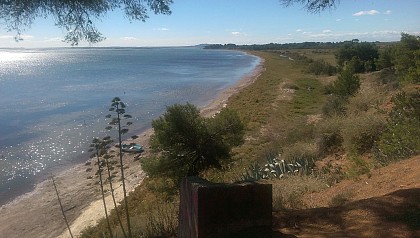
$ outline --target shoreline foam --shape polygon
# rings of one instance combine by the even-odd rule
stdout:
[[[46,180],[36,185],[34,190],[18,197],[12,201],[0,207],[0,233],[6,237],[67,237],[69,236],[56,199],[56,195],[50,180]],[[95,225],[99,219],[103,217],[102,201],[98,186],[93,186],[93,180],[86,179],[87,175],[85,164],[78,164],[71,168],[62,172],[55,177],[60,195],[66,214],[67,218],[70,222],[72,231],[75,236],[89,226]],[[221,91],[211,103],[200,110],[203,116],[210,117],[225,107],[229,97],[254,82],[264,70],[264,61],[261,57],[259,64],[249,73],[241,78],[232,86]],[[145,176],[138,161],[134,160],[134,155],[125,154],[124,158],[129,168],[125,171],[126,175],[127,191],[132,191],[136,186],[140,185]],[[138,138],[129,142],[134,142],[143,144],[145,148],[149,147],[148,141],[154,130],[150,128],[140,134]],[[114,188],[118,200],[122,201],[122,192],[121,186]],[[112,208],[109,194],[106,199]]]

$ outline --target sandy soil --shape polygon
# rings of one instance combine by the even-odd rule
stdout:
[[[420,237],[420,155],[409,159],[401,161],[382,168],[374,170],[368,175],[364,175],[352,180],[345,180],[326,190],[316,193],[309,194],[307,198],[311,208],[300,210],[286,210],[273,212],[273,223],[274,237],[391,237],[399,237],[403,238]],[[334,198],[346,199],[340,206],[329,206]]]
[[[70,237],[68,232],[60,209],[55,191],[51,180],[47,180],[39,183],[33,191],[21,196],[0,208],[0,236],[9,238],[34,237]],[[66,216],[70,224],[72,233],[75,237],[86,227],[95,225],[99,219],[104,216],[103,208],[99,185],[95,185],[97,178],[93,172],[97,170],[93,166],[95,161],[91,161],[91,164],[80,164],[55,176],[55,180],[57,185]],[[243,88],[253,83],[264,69],[262,58],[260,65],[251,73],[240,80],[233,86],[220,93],[214,101],[202,109],[202,115],[209,117],[213,115],[226,105],[228,98]],[[141,168],[139,161],[133,154],[124,154],[124,164],[128,167],[125,171],[127,191],[131,191],[143,181],[145,175]],[[150,129],[139,135],[137,139],[128,141],[140,143],[146,148],[146,152],[142,154],[142,157],[147,155],[148,141],[153,131]],[[123,198],[121,182],[116,181],[114,184],[115,194],[120,202]],[[107,192],[107,207],[113,207],[110,192]]]

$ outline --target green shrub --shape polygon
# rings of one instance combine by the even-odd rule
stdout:
[[[330,117],[334,116],[338,116],[345,115],[346,111],[346,106],[347,102],[345,98],[338,96],[334,95],[330,95],[325,103],[322,108],[323,115]]]
[[[311,160],[317,160],[318,155],[318,151],[317,148],[315,144],[298,142],[298,143],[293,144],[288,146],[284,149],[282,157],[286,160],[289,161],[294,161],[302,159]]]
[[[360,113],[346,118],[343,123],[342,132],[343,140],[343,144],[346,150],[351,153],[360,154],[370,152],[374,145],[374,144],[378,139],[385,126],[385,120],[382,116],[375,114],[364,113]]]
[[[339,66],[344,66],[346,65],[351,67],[355,72],[360,73],[371,70],[376,70],[375,64],[373,64],[379,56],[377,46],[373,43],[361,42],[357,41],[347,42],[341,45],[336,53],[337,62]]]
[[[325,93],[331,94],[324,105],[322,109],[323,114],[327,116],[341,115],[345,115],[346,111],[346,105],[348,102],[347,100],[356,93],[359,89],[361,84],[360,79],[357,75],[354,75],[353,71],[349,69],[344,69],[340,74],[337,80],[330,84],[325,87]]]
[[[318,153],[321,157],[338,151],[341,147],[343,142],[343,138],[341,134],[342,118],[338,116],[333,116],[335,117],[328,118],[324,120],[317,124],[317,129],[318,133],[317,144]]]
[[[348,178],[356,178],[360,176],[360,175],[367,174],[370,172],[373,167],[372,163],[371,163],[363,157],[355,155],[351,155],[347,157],[350,160],[351,164],[351,166],[347,169],[346,174]]]
[[[316,60],[310,63],[309,64],[307,70],[310,73],[312,73],[316,75],[326,75],[330,76],[335,74],[337,70],[336,68],[325,61],[323,60]]]
[[[393,97],[392,102],[395,104],[392,110],[389,114],[389,118],[386,125],[386,129],[379,138],[376,147],[376,158],[383,163],[387,163],[394,160],[403,159],[416,154],[420,153],[420,91],[413,93],[408,93],[402,92]]]
[[[395,70],[388,68],[384,68],[386,69],[381,70],[379,74],[379,77],[382,84],[388,84],[392,86],[392,88],[398,88],[399,86],[399,82],[398,77],[395,72]]]
[[[356,115],[361,113],[372,112],[376,112],[379,106],[384,103],[387,99],[386,94],[387,93],[385,89],[379,85],[374,85],[372,86],[367,86],[363,88],[357,93],[352,97],[348,99],[348,103],[346,106],[346,111],[347,115]]]
[[[342,97],[347,98],[353,95],[359,90],[360,86],[360,78],[356,75],[355,75],[351,69],[345,69],[339,75],[337,80],[333,82],[332,89],[332,93],[338,96]]]
[[[352,72],[357,73],[362,73],[366,71],[364,66],[364,62],[360,60],[357,56],[353,56],[351,60],[347,62],[346,69],[347,69]]]
[[[221,167],[221,161],[229,158],[231,148],[242,143],[245,128],[240,119],[237,113],[227,108],[223,109],[213,117],[209,118],[202,117],[197,107],[188,103],[184,105],[176,104],[168,107],[165,113],[157,119],[152,121],[152,125],[154,132],[151,138],[151,145],[154,151],[158,152],[157,156],[159,157],[154,164],[146,165],[146,169],[149,175],[158,176],[164,176],[179,182],[183,177],[190,176],[197,176],[201,172],[212,167]]]
[[[286,137],[287,144],[292,144],[296,142],[303,141],[310,141],[313,139],[315,132],[315,126],[312,124],[307,124],[301,125],[304,123],[300,124],[299,124],[290,129],[287,134]]]
[[[393,55],[392,63],[394,64],[394,68],[401,81],[405,82],[414,83],[420,83],[420,37],[418,36],[402,33],[400,42],[394,46],[392,51]]]

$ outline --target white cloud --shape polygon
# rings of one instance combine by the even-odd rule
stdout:
[[[304,30],[300,29],[297,29],[296,32],[302,32]]]
[[[233,31],[232,30],[231,35],[238,36],[245,36],[248,34],[241,32],[237,31]]]
[[[375,15],[380,14],[380,12],[376,10],[371,10],[367,11],[360,11],[353,14],[353,16],[357,16],[370,15]]]
[[[391,10],[387,10],[382,14],[388,15],[392,13],[392,11]]]
[[[159,28],[154,28],[155,31],[167,31],[170,29],[163,27]]]
[[[396,41],[400,39],[401,31],[391,30],[376,30],[378,31],[355,32],[332,32],[312,33],[308,33],[303,35],[297,40],[296,37],[293,40],[301,41],[301,42],[306,41],[341,41],[353,39],[358,39],[362,41]],[[410,34],[418,35],[418,32],[406,32]]]
[[[381,36],[388,35],[395,35],[399,36],[401,33],[400,31],[388,30],[384,30],[380,31],[374,31],[373,30],[372,35],[383,35]]]
[[[323,33],[332,33],[332,31],[328,29],[326,29],[321,32]]]
[[[32,39],[35,37],[31,35],[21,35],[17,38],[20,40],[27,40]],[[0,36],[0,39],[16,39],[16,36],[8,35],[2,35],[4,36]]]
[[[44,38],[44,42],[62,42],[63,40],[63,38],[61,37],[53,37],[51,38]]]
[[[338,22],[342,21],[342,19],[336,19],[337,23]]]
[[[119,39],[123,40],[128,41],[136,40],[138,38],[132,37],[123,37]]]
[[[0,39],[13,39],[14,37],[15,36],[9,35],[0,35]]]

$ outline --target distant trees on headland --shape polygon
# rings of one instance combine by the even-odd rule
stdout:
[[[299,49],[326,49],[335,48],[342,44],[342,42],[304,42],[300,43],[286,43],[282,44],[278,43],[260,44],[245,45],[227,44],[214,44],[206,45],[204,49],[229,49],[234,50],[232,49],[251,50],[276,50]]]
[[[350,41],[336,42],[313,42],[291,43],[281,44],[277,43],[245,45],[227,44],[218,44],[206,45],[205,49],[251,50],[260,51],[258,50],[276,51],[280,51],[290,55],[294,55],[299,60],[303,60],[308,64],[312,64],[309,70],[315,74],[331,74],[335,71],[327,68],[324,62],[317,62],[314,65],[314,59],[302,59],[306,57],[288,50],[307,49],[315,50],[332,49],[335,51],[335,55],[338,71],[345,68],[357,73],[369,72],[384,69],[389,69],[399,77],[406,81],[419,82],[420,74],[418,70],[420,63],[420,37],[402,32],[400,42],[391,43],[371,42],[360,42],[357,38]]]

